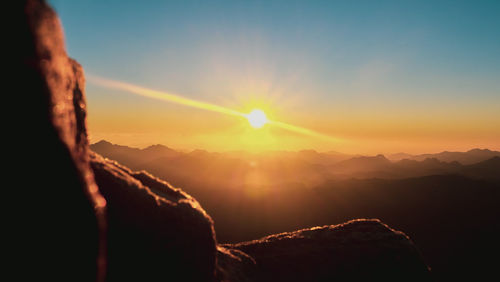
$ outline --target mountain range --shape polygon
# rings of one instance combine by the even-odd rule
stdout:
[[[404,154],[407,158],[399,159],[403,154],[392,155],[387,158],[383,155],[369,156],[351,155],[333,152],[322,153],[311,150],[305,150],[297,152],[279,151],[273,151],[262,153],[250,153],[241,151],[220,153],[201,150],[195,150],[187,153],[175,150],[163,145],[154,145],[141,149],[118,145],[102,140],[90,146],[92,150],[104,156],[138,170],[143,169],[168,178],[182,176],[182,172],[196,170],[202,174],[209,174],[213,177],[218,176],[224,178],[228,175],[235,177],[258,172],[260,181],[267,183],[288,182],[301,182],[308,186],[313,186],[330,179],[367,178],[375,178],[398,179],[431,175],[458,174],[480,179],[492,179],[500,177],[500,152],[486,149],[473,149],[466,152],[443,152],[435,154],[410,155]]]
[[[395,161],[404,159],[408,159],[420,161],[424,160],[428,158],[435,158],[442,161],[447,162],[451,162],[456,161],[460,163],[465,165],[480,162],[495,156],[500,156],[500,152],[487,149],[479,149],[475,148],[465,152],[454,152],[444,151],[439,153],[433,154],[424,154],[414,155],[402,153],[392,154],[388,158]]]
[[[489,267],[493,268],[492,262],[484,255],[500,249],[496,238],[500,233],[500,212],[497,205],[500,200],[500,152],[488,150],[475,149],[465,152],[448,152],[413,156],[407,155],[402,159],[380,155],[372,156],[351,155],[332,152],[322,153],[310,150],[295,152],[276,151],[257,154],[245,152],[211,152],[200,150],[189,152],[180,152],[162,145],[155,145],[142,149],[132,148],[101,141],[90,146],[96,153],[125,165],[135,170],[144,170],[157,176],[193,195],[213,218],[218,240],[223,244],[257,239],[270,234],[329,224],[338,224],[357,218],[377,218],[407,233],[417,246],[438,281],[449,281],[473,276]]]

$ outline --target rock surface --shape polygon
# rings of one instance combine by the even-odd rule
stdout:
[[[15,1],[15,17],[21,21],[15,25],[21,36],[20,45],[15,58],[21,67],[18,75],[25,82],[16,86],[19,91],[17,105],[23,105],[23,118],[16,126],[20,138],[15,148],[23,148],[23,155],[13,162],[21,168],[16,176],[22,180],[21,199],[26,199],[30,208],[28,215],[19,220],[28,230],[20,233],[24,256],[21,264],[26,273],[36,274],[37,280],[58,281],[151,281],[156,280],[183,281],[290,281],[353,280],[364,278],[375,280],[386,274],[386,280],[426,280],[429,273],[415,248],[404,234],[392,230],[378,221],[357,221],[338,226],[330,226],[274,235],[255,241],[231,245],[217,246],[212,220],[192,197],[145,172],[135,172],[88,151],[83,69],[74,61],[68,58],[65,51],[60,23],[55,13],[41,0]],[[23,273],[19,273],[17,279],[22,280]]]
[[[14,40],[7,45],[14,46],[13,55],[9,54],[9,59],[14,61],[14,68],[8,72],[15,78],[6,80],[9,98],[13,97],[14,101],[2,105],[10,107],[12,114],[8,123],[14,122],[13,130],[8,133],[14,142],[6,147],[18,153],[11,161],[10,166],[13,170],[12,179],[17,179],[22,184],[20,189],[16,189],[17,199],[22,201],[14,210],[23,216],[16,221],[22,224],[22,229],[13,228],[17,240],[22,240],[16,255],[21,255],[23,263],[30,263],[30,270],[17,272],[18,278],[36,273],[38,280],[63,281],[70,281],[77,277],[84,280],[102,280],[104,276],[105,258],[104,240],[105,230],[104,211],[105,201],[99,193],[89,165],[88,146],[86,127],[86,117],[83,70],[79,64],[67,57],[64,45],[61,25],[57,16],[43,1],[29,0],[11,1],[14,21],[8,28],[14,30]],[[49,253],[53,259],[46,258]],[[29,207],[28,212],[22,207]]]
[[[222,246],[225,250],[219,252],[219,264],[228,281],[426,281],[430,280],[430,274],[418,251],[411,241],[404,233],[393,230],[378,220],[362,220],[350,221],[344,224],[311,228],[268,236],[258,240],[234,244],[226,244]]]
[[[145,172],[133,172],[127,168],[93,153],[91,157],[91,162],[97,184],[107,201],[108,229],[108,281],[151,281],[164,276],[175,277],[176,281],[212,281],[215,276],[216,254],[216,243],[212,220],[192,197]]]

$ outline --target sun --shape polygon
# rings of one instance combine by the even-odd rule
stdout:
[[[252,127],[257,129],[263,127],[268,121],[268,120],[265,114],[262,110],[258,109],[254,109],[249,114],[245,115],[249,122]]]

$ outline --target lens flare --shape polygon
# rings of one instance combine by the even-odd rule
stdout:
[[[87,79],[92,83],[107,88],[121,90],[141,96],[178,104],[200,109],[206,110],[239,117],[246,118],[252,127],[256,128],[260,128],[267,124],[286,130],[297,133],[323,139],[332,142],[337,142],[341,141],[340,139],[305,128],[277,121],[269,120],[262,110],[256,109],[247,114],[236,110],[217,105],[183,97],[179,95],[151,89],[125,82],[117,81],[93,75],[87,75]]]

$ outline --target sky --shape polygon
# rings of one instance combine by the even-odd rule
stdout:
[[[141,147],[159,143],[181,150],[204,149],[214,151],[249,150],[296,150],[309,149],[369,154],[406,152],[413,153],[466,150],[479,147],[500,150],[500,5],[500,1],[190,1],[77,1],[53,0],[49,2],[59,14],[63,25],[68,54],[83,65],[87,78],[86,90],[91,143],[104,139],[118,144]],[[95,77],[130,84],[246,113],[255,108],[263,110],[269,119],[303,128],[319,134],[304,134],[268,124],[259,129],[252,128],[246,120],[234,116],[137,95],[128,91],[96,83]]]

